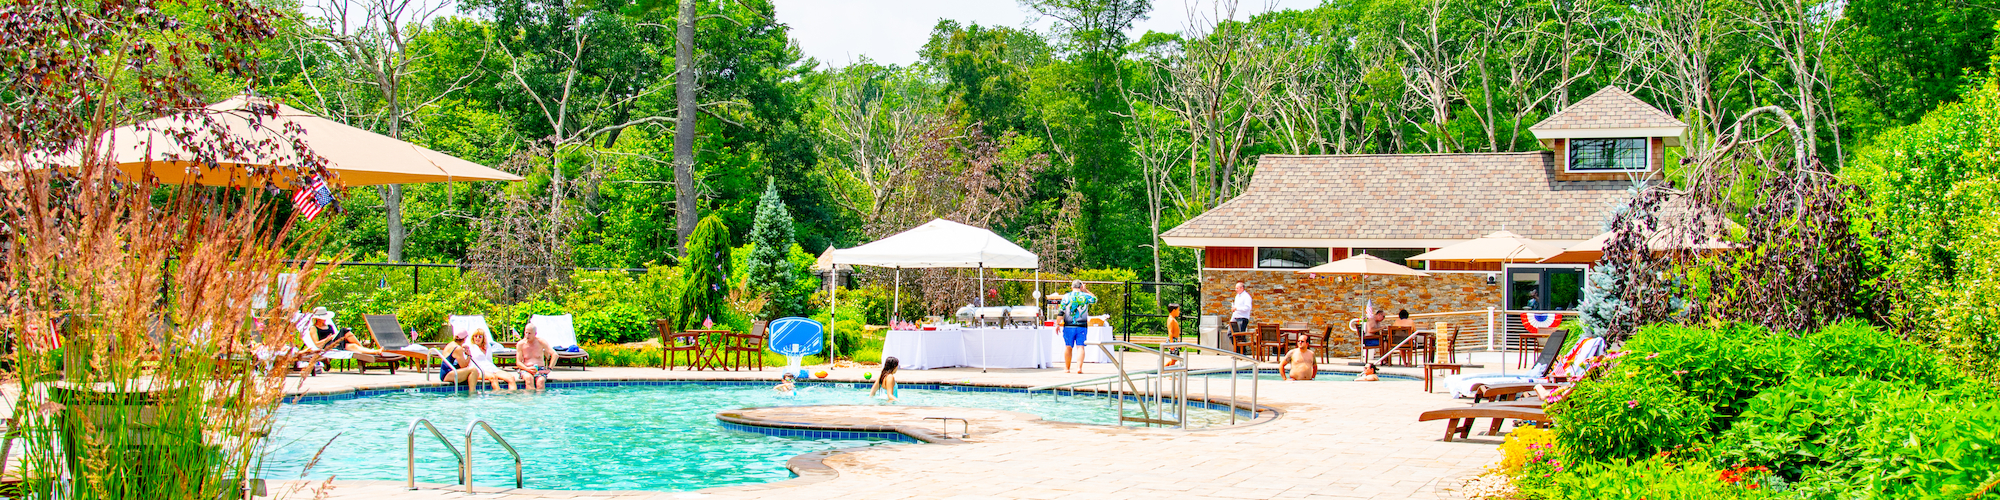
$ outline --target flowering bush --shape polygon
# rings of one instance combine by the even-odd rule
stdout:
[[[1759,473],[1754,469],[1745,470],[1717,471],[1701,460],[1682,460],[1675,456],[1654,456],[1642,460],[1597,462],[1577,464],[1573,473],[1558,475],[1555,489],[1563,499],[1610,499],[1695,500],[1780,498],[1780,493],[1758,481]]]
[[[1682,392],[1680,388],[1655,377],[1639,377],[1630,372],[1615,372],[1610,378],[1586,382],[1574,386],[1562,401],[1550,405],[1551,414],[1558,428],[1557,441],[1562,449],[1579,459],[1604,460],[1652,455],[1678,446],[1695,444],[1706,437],[1712,417],[1709,405]]]

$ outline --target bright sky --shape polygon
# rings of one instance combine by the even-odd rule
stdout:
[[[865,55],[878,63],[907,65],[918,61],[917,53],[929,37],[930,30],[939,19],[952,19],[968,24],[1028,27],[1045,32],[1052,23],[1020,5],[1016,0],[773,0],[778,21],[787,24],[807,57],[815,58],[828,66],[843,66]],[[1148,19],[1138,22],[1131,34],[1135,37],[1148,31],[1179,32],[1188,23],[1190,7],[1199,16],[1213,19],[1217,0],[1155,0]],[[1301,9],[1318,6],[1319,0],[1240,0],[1235,18],[1240,20],[1268,10]]]

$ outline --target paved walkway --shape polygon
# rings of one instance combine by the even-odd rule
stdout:
[[[1248,426],[1194,431],[1124,428],[1043,422],[994,412],[969,410],[973,435],[963,444],[894,445],[835,454],[822,461],[837,472],[763,485],[677,493],[488,490],[475,497],[500,499],[617,497],[632,498],[782,498],[786,499],[1013,498],[1044,499],[1091,498],[1451,498],[1459,480],[1495,460],[1497,438],[1477,436],[1472,441],[1440,442],[1442,422],[1415,422],[1421,411],[1462,404],[1443,394],[1425,394],[1420,381],[1388,380],[1380,382],[1266,382],[1261,385],[1261,403],[1283,411],[1278,418]],[[1059,370],[1008,370],[946,369],[902,372],[902,382],[950,382],[1030,386],[1114,373],[1108,365],[1090,365],[1087,375],[1064,374]],[[273,483],[273,494],[291,490],[294,498],[322,493],[330,499],[428,499],[465,497],[463,491],[405,490],[399,482],[345,481],[329,484]],[[777,378],[776,368],[760,372],[694,372],[636,368],[593,368],[587,371],[559,371],[555,379],[714,378]],[[313,377],[294,390],[314,392],[421,383],[417,375],[335,374]],[[866,407],[853,407],[825,417],[849,423],[870,421],[894,423],[909,417]],[[833,378],[859,380],[862,368],[835,368]],[[1195,367],[1227,366],[1220,357],[1199,356]],[[1326,368],[1348,370],[1343,362]],[[1416,373],[1392,369],[1384,373]]]

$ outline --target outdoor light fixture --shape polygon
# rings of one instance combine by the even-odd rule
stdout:
[[[1497,273],[1487,273],[1485,281],[1487,285],[1497,285],[1498,279]]]

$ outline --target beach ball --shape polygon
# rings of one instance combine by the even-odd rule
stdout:
[[[814,373],[814,377],[823,379],[828,377],[829,373],[824,370]]]

